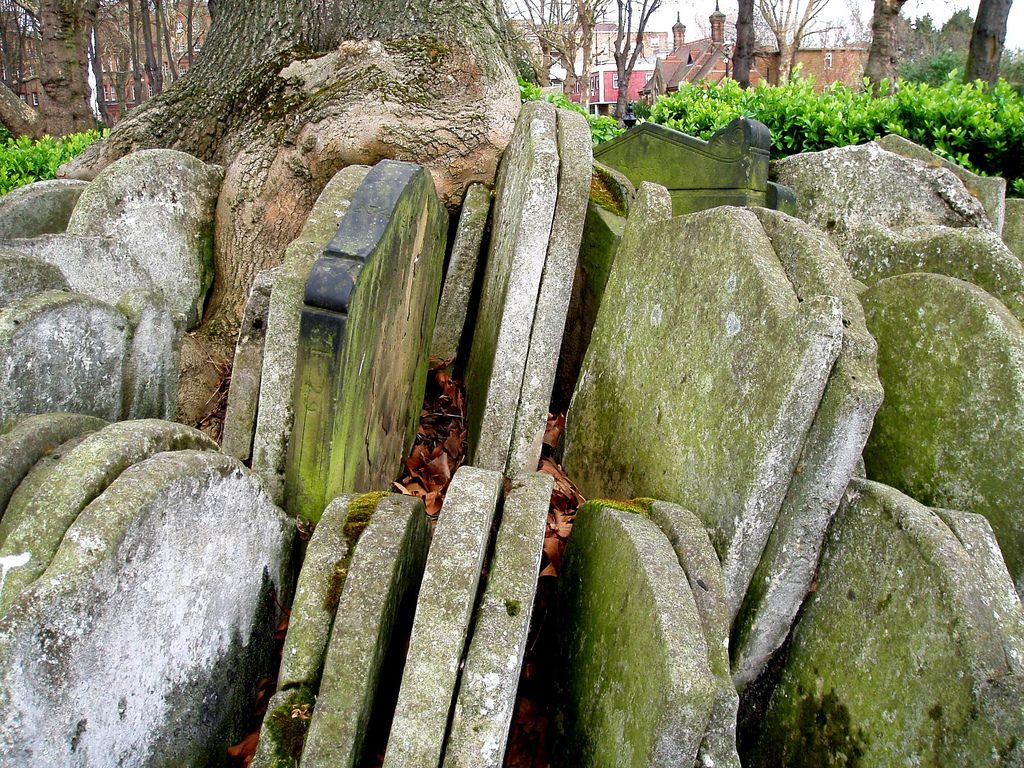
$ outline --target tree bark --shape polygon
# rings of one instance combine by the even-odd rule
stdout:
[[[981,0],[974,25],[969,48],[964,78],[965,82],[973,82],[977,78],[993,85],[997,81],[1004,44],[1011,0]]]
[[[754,48],[754,0],[739,0],[736,27],[736,42],[734,50],[733,73],[733,78],[745,89],[750,87],[750,72],[753,66]]]
[[[140,20],[143,36],[143,44],[145,56],[145,70],[149,86],[147,93],[155,94],[162,91],[162,71],[159,64],[154,46],[150,9],[150,0],[140,0],[139,4],[140,12]]]
[[[127,0],[127,4],[129,35],[132,78],[134,93],[134,100],[137,105],[148,99],[148,90],[144,90],[140,62],[138,46],[138,34],[139,28],[135,10],[135,0]]]
[[[900,11],[906,0],[875,0],[872,22],[872,39],[867,62],[865,66],[865,76],[876,89],[884,79],[894,84],[897,75],[898,59],[896,40],[896,22]]]
[[[643,35],[650,17],[661,5],[661,0],[616,0],[618,12],[617,19],[617,31],[613,56],[616,63],[618,82],[617,97],[614,114],[621,125],[627,111],[629,84],[635,65],[643,46]],[[640,7],[634,9],[634,2]],[[632,31],[635,23],[635,33]]]
[[[160,0],[156,0],[155,6],[158,40],[162,37],[164,45],[171,82],[178,80],[178,72],[174,53],[171,46],[170,33],[167,16],[164,8],[164,4]]]

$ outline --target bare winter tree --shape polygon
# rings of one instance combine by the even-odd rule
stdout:
[[[733,78],[739,83],[742,88],[750,88],[750,72],[753,66],[755,37],[754,30],[754,0],[738,0],[738,8],[736,24],[736,41],[734,51]]]
[[[613,54],[616,65],[618,82],[617,97],[614,115],[620,122],[625,117],[628,100],[628,86],[639,55],[643,48],[644,33],[652,15],[661,5],[661,0],[616,0],[617,17],[617,28]]]
[[[884,79],[895,83],[898,65],[898,54],[896,42],[896,26],[900,10],[907,0],[875,0],[871,27],[872,39],[867,62],[865,66],[865,77],[877,88]]]
[[[819,17],[828,4],[829,0],[758,0],[759,12],[771,31],[779,51],[779,82],[782,83],[788,80],[793,67],[796,53],[808,36],[822,32]]]
[[[973,29],[968,54],[965,75],[965,82],[971,82],[977,78],[994,85],[999,75],[999,68],[1005,41],[1007,23],[1012,0],[981,0]]]

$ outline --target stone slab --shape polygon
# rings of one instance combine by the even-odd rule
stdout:
[[[305,283],[313,264],[323,251],[324,246],[335,234],[349,206],[352,196],[370,168],[356,165],[343,168],[327,184],[314,205],[299,237],[287,247],[283,266],[274,278],[268,312],[256,423],[253,440],[252,467],[259,472],[269,493],[277,504],[283,504],[285,471],[288,442],[294,419],[293,398],[300,321]]]
[[[695,765],[719,768],[741,768],[736,743],[736,728],[739,699],[731,677],[729,654],[729,620],[724,578],[719,560],[702,522],[691,512],[677,505],[654,500],[650,505],[650,517],[668,539],[686,576],[701,622],[708,651],[708,664],[715,681],[715,689],[707,728],[700,745]]]
[[[0,558],[18,558],[21,564],[7,569],[5,582],[0,593],[0,614],[12,605],[20,592],[44,572],[79,513],[128,468],[156,453],[190,449],[217,451],[216,443],[197,430],[175,423],[156,420],[142,420],[114,423],[94,433],[60,459],[59,465],[50,475],[47,482],[21,504],[10,504],[0,524],[4,541],[0,551]]]
[[[556,205],[559,167],[556,109],[547,102],[530,102],[522,106],[510,141],[503,154],[498,173],[489,248],[472,345],[465,374],[466,395],[469,424],[468,448],[470,464],[503,472],[508,462],[511,431],[523,385],[532,330]]]
[[[1022,660],[1005,653],[1008,631],[993,614],[996,606],[970,555],[949,528],[930,510],[894,489],[868,481],[854,480],[827,539],[815,590],[795,628],[787,662],[769,703],[759,749],[750,757],[749,766],[789,764],[827,765],[843,754],[848,765],[985,766],[1019,765],[1023,757],[1020,736],[1024,729]],[[1020,621],[1012,633],[1021,636]]]
[[[887,134],[876,141],[882,148],[909,158],[919,160],[933,167],[940,166],[954,173],[964,184],[968,191],[980,201],[986,212],[996,234],[1003,233],[1007,181],[999,176],[980,176],[964,168],[897,134]]]
[[[540,570],[547,519],[554,479],[544,473],[533,473],[516,479],[506,495],[486,587],[475,620],[475,626],[462,673],[443,762],[444,768],[500,768],[504,763],[505,749],[512,720]]]
[[[429,524],[422,502],[411,497],[374,494],[379,500],[369,522],[356,545],[342,592],[326,658],[319,694],[302,757],[302,765],[311,768],[358,767],[374,756],[363,755],[373,713],[381,697],[380,682],[387,673],[387,665],[399,665],[405,636],[398,636],[398,629],[411,617],[430,545]]]
[[[129,419],[157,418],[168,419],[175,415],[179,381],[181,336],[167,301],[161,292],[135,289],[124,293],[116,307],[127,319],[131,330],[124,370],[122,417]]]
[[[102,170],[82,194],[68,223],[67,235],[113,238],[124,244],[148,273],[155,287],[163,292],[173,311],[183,317],[187,328],[195,327],[201,319],[206,293],[213,280],[214,213],[224,172],[219,166],[210,165],[177,150],[153,149],[135,151]]]
[[[71,438],[93,432],[106,426],[107,421],[91,416],[65,413],[53,413],[25,417],[12,424],[10,430],[0,435],[0,521],[11,497],[22,480],[40,459]],[[0,533],[0,545],[5,535]]]
[[[621,766],[693,766],[709,720],[716,689],[701,619],[685,574],[668,539],[649,518],[611,502],[591,501],[579,509],[560,570],[557,603],[558,638],[556,740],[553,765],[560,767]]]
[[[0,755],[4,764],[103,768],[127,765],[205,766],[221,762],[226,748],[244,735],[258,677],[267,674],[272,663],[276,611],[272,590],[286,603],[290,595],[288,571],[295,529],[261,489],[257,480],[235,460],[213,452],[162,453],[126,471],[79,515],[46,572],[0,619]]]
[[[753,681],[783,643],[812,584],[826,529],[856,468],[884,395],[877,371],[877,345],[867,329],[856,283],[836,249],[823,234],[796,218],[759,208],[756,213],[799,299],[829,293],[838,296],[842,304],[843,337],[839,355],[827,383],[777,519],[733,627],[733,680],[740,689]]]
[[[756,214],[739,208],[719,208],[673,219],[667,193],[654,185],[644,185],[634,204],[608,282],[587,356],[565,425],[563,465],[586,498],[652,496],[690,508],[706,523],[724,567],[731,617],[735,616],[777,517],[842,340],[840,300],[827,296],[807,296],[800,302]]]
[[[1019,259],[1024,260],[1024,198],[1007,198],[1005,205],[1005,218],[1002,236],[1004,242]]]
[[[45,291],[0,310],[0,423],[18,414],[57,412],[83,413],[112,421],[121,418],[124,366],[130,329],[127,318],[114,308],[89,297],[65,292]]]
[[[481,570],[489,543],[491,526],[502,492],[502,473],[466,465],[457,470],[450,485],[438,519],[420,588],[406,662],[385,755],[384,768],[423,768],[437,766],[440,762],[472,614],[475,607]]]
[[[385,489],[401,474],[403,462],[414,440],[426,384],[428,357],[441,282],[448,217],[439,200],[429,170],[419,165],[384,159],[369,172],[357,190],[335,236],[313,266],[306,283],[296,364],[294,400],[295,417],[289,442],[285,482],[285,506],[291,515],[317,521],[329,500],[340,493]]]
[[[60,233],[65,231],[75,205],[89,183],[79,180],[52,179],[35,182],[10,191],[0,198],[0,240],[15,238],[29,238],[39,235]]]
[[[879,344],[879,372],[886,394],[864,453],[868,478],[894,486],[929,506],[961,509],[983,515],[990,521],[1019,594],[1024,592],[1024,517],[1021,513],[1024,464],[1024,330],[1005,306],[977,287],[950,277],[921,273],[883,279],[861,295],[869,328]]]
[[[68,282],[59,268],[40,260],[11,249],[0,247],[0,308],[7,306],[41,291],[50,290],[71,290]]]
[[[491,206],[491,190],[483,184],[473,182],[466,190],[441,293],[430,351],[430,356],[440,361],[453,361],[457,357],[466,320]]]

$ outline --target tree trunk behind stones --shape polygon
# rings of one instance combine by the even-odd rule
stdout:
[[[140,12],[140,21],[142,32],[145,57],[145,69],[148,81],[149,91],[154,94],[162,91],[162,72],[158,62],[157,51],[154,47],[153,28],[150,12],[150,0],[140,0],[139,4]]]
[[[442,199],[453,208],[470,181],[493,182],[498,157],[507,141],[520,104],[501,7],[491,0],[379,0],[373,3],[353,3],[348,0],[222,0],[212,5],[213,23],[203,50],[188,76],[128,115],[103,142],[91,146],[64,169],[67,176],[88,179],[126,153],[148,147],[172,147],[225,166],[226,173],[216,212],[215,278],[201,328],[186,343],[199,349],[182,349],[185,360],[227,362],[248,291],[256,274],[279,263],[285,246],[296,236],[322,187],[343,166],[389,158],[418,162],[430,167]],[[184,370],[182,380],[199,379],[201,372]],[[181,413],[186,422],[195,414]]]
[[[130,51],[132,74],[132,80],[135,93],[134,101],[137,105],[148,99],[148,91],[144,90],[142,78],[138,45],[138,22],[135,7],[136,0],[127,0]]]
[[[750,72],[753,66],[754,50],[754,0],[739,0],[736,25],[736,39],[733,68],[733,78],[745,89],[750,87]]]
[[[967,83],[979,79],[994,85],[998,78],[1000,65],[1004,44],[1011,0],[981,0],[972,33],[964,78]]]
[[[872,22],[872,39],[867,62],[865,66],[865,75],[874,87],[878,87],[883,80],[895,81],[897,75],[898,59],[896,40],[896,26],[899,13],[906,0],[875,0]]]

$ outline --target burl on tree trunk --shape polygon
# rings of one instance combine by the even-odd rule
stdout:
[[[337,171],[348,165],[390,158],[419,162],[430,168],[443,201],[456,207],[468,182],[493,180],[499,156],[509,137],[520,104],[504,20],[497,0],[381,0],[353,3],[348,0],[302,0],[285,4],[272,0],[221,0],[214,5],[213,23],[203,53],[193,69],[173,86],[133,111],[102,143],[94,145],[63,169],[65,177],[90,179],[116,159],[140,148],[171,147],[224,166],[226,173],[216,212],[215,280],[200,329],[185,340],[180,419],[194,422],[210,394],[211,365],[229,362],[247,292],[256,274],[279,263],[285,247],[297,235],[320,191]]]

